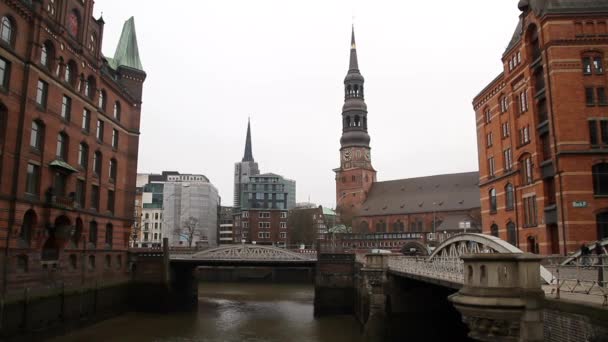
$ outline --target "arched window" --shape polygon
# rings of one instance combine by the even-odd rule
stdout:
[[[110,269],[111,267],[111,257],[110,255],[106,255],[105,258],[105,267],[106,269]]]
[[[360,119],[361,118],[357,115],[356,114],[354,121],[354,126],[357,127],[361,126]]]
[[[3,42],[7,44],[12,45],[14,36],[14,25],[12,20],[8,17],[4,16],[1,20],[0,33],[0,38]]]
[[[112,247],[113,243],[113,225],[110,223],[109,222],[106,226],[105,237],[105,241],[106,247]]]
[[[508,183],[505,187],[506,210],[510,210],[514,209],[514,188],[512,184]]]
[[[73,233],[70,239],[73,247],[76,248],[78,245],[82,236],[83,228],[83,222],[81,218],[77,218]]]
[[[93,159],[93,168],[96,175],[99,176],[101,175],[102,166],[102,155],[100,151],[96,151],[94,154]]]
[[[595,216],[597,217],[596,218],[597,232],[597,238],[598,240],[602,240],[608,238],[608,212],[603,212]]]
[[[113,109],[114,118],[119,121],[120,121],[121,115],[121,107],[120,102],[116,101],[114,105],[114,111]]]
[[[402,220],[397,220],[397,221],[393,223],[393,232],[403,232],[404,230],[404,223],[400,221]]]
[[[99,94],[98,103],[98,107],[104,111],[105,111],[106,107],[106,94],[105,90],[101,90]]]
[[[24,246],[29,246],[30,244],[32,235],[34,230],[37,223],[37,217],[35,211],[30,209],[26,212],[24,216],[19,236],[20,243]]]
[[[97,45],[97,36],[95,32],[91,34],[89,38],[89,43],[88,47],[91,52],[94,53],[96,49]]]
[[[516,228],[515,223],[511,222],[510,221],[507,225],[507,241],[512,245],[517,246],[517,239]]]
[[[57,140],[56,157],[61,160],[67,161],[68,142],[68,138],[66,134],[62,132],[58,134]]]
[[[88,238],[89,244],[93,247],[95,247],[97,243],[97,236],[98,234],[97,223],[96,221],[92,221],[90,222],[89,231],[89,240]]]
[[[84,95],[90,99],[93,99],[95,94],[96,88],[95,78],[93,76],[89,76],[85,82],[85,86]]]
[[[533,25],[530,25],[527,32],[527,37],[528,45],[531,49],[529,52],[530,58],[531,56],[531,61],[535,61],[537,59],[541,56],[540,42],[539,39],[537,26]]]
[[[592,169],[593,180],[594,192],[595,195],[608,195],[608,163],[601,163],[593,166]]]
[[[79,146],[78,163],[85,171],[88,165],[88,151],[89,149],[87,144],[83,142]]]
[[[376,232],[381,233],[382,233],[386,232],[386,223],[382,220],[376,224]]]
[[[36,121],[32,121],[32,132],[30,136],[30,147],[34,149],[34,150],[41,151],[42,149],[42,143],[44,130],[42,125],[40,122]]]
[[[499,237],[499,230],[498,225],[494,224],[492,224],[490,229],[490,233],[492,236]]]
[[[54,54],[54,48],[51,42],[47,41],[42,45],[40,59],[40,64],[50,70],[53,66]]]
[[[369,225],[367,221],[362,221],[359,226],[360,228],[360,233],[365,234],[369,233]]]
[[[532,159],[531,155],[527,154],[525,154],[520,158],[519,162],[520,166],[521,178],[522,184],[525,185],[532,184],[533,180],[533,170]]]
[[[77,69],[76,64],[73,60],[70,60],[66,65],[64,73],[64,81],[69,84],[69,85],[74,86],[77,73]]]
[[[117,174],[117,160],[113,158],[110,160],[109,169],[109,179],[111,182],[115,182]]]
[[[491,213],[495,213],[497,210],[497,200],[496,191],[493,187],[489,192],[490,210]]]

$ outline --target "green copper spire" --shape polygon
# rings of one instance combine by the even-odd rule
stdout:
[[[121,66],[143,71],[143,66],[142,66],[139,54],[134,20],[133,16],[125,22],[119,42],[113,59],[108,59],[111,67],[115,69]]]

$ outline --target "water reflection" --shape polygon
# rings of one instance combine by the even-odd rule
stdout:
[[[354,342],[363,341],[358,324],[352,316],[325,317],[317,320],[313,316],[314,288],[310,285],[251,284],[238,283],[202,283],[199,287],[199,312],[162,315],[130,313],[53,340],[57,342],[85,341],[89,342],[106,341],[165,341],[170,342],[202,341],[206,342],[227,341],[245,341],[249,342],[266,341],[307,341]]]

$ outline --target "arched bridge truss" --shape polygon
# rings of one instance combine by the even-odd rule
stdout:
[[[316,260],[316,255],[304,254],[294,252],[284,249],[270,246],[256,245],[241,244],[226,246],[210,249],[187,256],[177,257],[171,259],[178,259],[182,261],[190,260],[191,261],[215,261],[238,262],[292,262],[296,263],[301,262],[312,262]]]
[[[437,247],[429,257],[425,258],[416,258],[401,256],[391,256],[388,263],[389,271],[407,276],[429,281],[452,287],[460,287],[464,282],[464,276],[463,263],[460,257],[468,254],[491,253],[524,253],[520,249],[499,238],[490,235],[471,233],[466,233],[454,236],[446,240]],[[541,266],[541,276],[546,283],[551,283],[553,276],[548,270]]]

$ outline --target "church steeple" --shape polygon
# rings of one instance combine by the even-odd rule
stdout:
[[[367,107],[364,101],[364,79],[359,70],[357,51],[355,42],[354,25],[351,35],[351,42],[349,68],[346,76],[344,80],[345,92],[345,101],[342,112],[343,124],[343,132],[341,140],[341,144],[342,148],[349,147],[369,147],[370,138],[367,132]]]
[[[244,155],[242,162],[253,162],[254,160],[252,152],[251,133],[250,124],[250,120],[248,120],[248,124],[246,137],[246,141]]]

